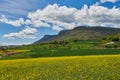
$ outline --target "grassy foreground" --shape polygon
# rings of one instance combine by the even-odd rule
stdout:
[[[63,57],[45,58],[27,59],[9,60],[1,60],[0,63],[0,79],[3,80],[119,80],[120,78],[120,55],[101,55],[97,56],[83,56],[67,57]]]

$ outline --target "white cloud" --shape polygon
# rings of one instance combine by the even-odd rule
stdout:
[[[52,5],[49,5],[42,10],[38,10],[35,12],[31,12],[28,14],[28,18],[34,23],[36,21],[45,21],[46,23],[50,23],[60,26],[62,26],[68,29],[69,27],[69,29],[74,28],[72,27],[76,25],[73,25],[75,21],[75,17],[74,13],[78,10],[75,8],[68,8],[65,6],[59,6],[56,4]]]
[[[16,27],[23,25],[24,23],[24,22],[23,18],[19,18],[18,20],[11,20],[7,19],[3,14],[0,18],[0,22],[1,22],[12,25],[13,26],[18,26]]]
[[[52,5],[49,5],[42,9],[38,9],[37,11],[33,12],[29,12],[29,13],[26,20],[23,20],[23,18],[21,18],[17,20],[12,20],[8,19],[4,16],[3,15],[0,19],[0,23],[1,22],[15,26],[20,26],[22,25],[27,26],[31,26],[35,28],[32,28],[28,27],[23,30],[19,32],[12,33],[3,35],[4,38],[12,38],[10,39],[19,38],[29,38],[31,39],[36,38],[35,35],[37,31],[36,27],[49,27],[53,29],[54,30],[58,31],[66,29],[73,29],[74,27],[87,25],[88,26],[100,26],[113,27],[120,28],[120,8],[113,7],[112,9],[107,8],[107,7],[96,5],[97,4],[89,6],[85,5],[80,9],[72,8],[64,6],[59,6],[56,4]]]
[[[119,0],[100,0],[101,3],[110,2],[114,3],[118,1]]]
[[[14,39],[15,38],[28,38],[32,39],[36,38],[35,35],[37,33],[37,29],[28,27],[23,30],[19,32],[7,34],[3,35],[4,38]]]
[[[55,25],[51,28],[54,30],[59,31],[64,30],[62,28],[56,25]]]
[[[38,22],[35,21],[39,21],[43,21],[48,24],[49,23],[51,23],[57,25],[57,27],[51,27],[56,30],[69,29],[72,29],[77,26],[87,25],[92,26],[101,26],[103,24],[113,24],[115,28],[116,27],[120,27],[120,9],[118,8],[113,7],[112,9],[107,8],[107,7],[96,5],[92,5],[89,7],[86,5],[82,6],[84,7],[80,9],[65,7],[67,6],[59,6],[56,4],[52,5],[49,5],[43,9],[39,9],[35,12],[30,12],[28,15],[29,20],[30,20],[34,23],[36,22],[36,25],[40,23]],[[58,28],[59,26],[59,29]]]
[[[33,25],[35,27],[42,27],[40,26],[45,27],[49,27],[51,26],[47,23],[39,20],[34,20],[32,21],[28,19],[25,21],[26,26],[27,25]]]
[[[0,22],[2,22],[13,25],[14,26],[28,25],[36,27],[50,27],[55,30],[59,31],[65,29],[73,29],[74,27],[86,25],[91,26],[99,26],[104,25],[105,27],[105,25],[109,27],[109,26],[113,25],[113,27],[120,27],[120,8],[113,7],[112,9],[107,8],[107,7],[97,5],[99,4],[92,5],[88,7],[89,6],[85,5],[80,9],[72,8],[64,6],[60,6],[57,4],[53,4],[55,5],[49,5],[42,9],[38,9],[38,10],[33,12],[29,12],[27,17],[29,18],[24,21],[23,18],[21,18],[17,20],[10,20],[8,19],[4,16],[3,15],[0,19]]]
[[[120,27],[120,8],[113,7],[112,9],[106,8],[108,7],[101,6],[94,4],[96,5],[92,5],[88,7],[89,6],[85,5],[80,9],[72,8],[64,6],[59,6],[56,4],[53,5],[49,5],[42,9],[38,9],[37,11],[33,12],[29,12],[27,17],[29,18],[24,21],[23,18],[21,18],[17,20],[10,20],[8,19],[4,16],[3,15],[0,19],[0,22],[2,22],[13,25],[13,26],[30,25],[34,26],[35,27],[50,27],[55,30],[69,29],[72,29],[77,26],[87,25],[92,26],[100,26],[104,24],[108,24],[107,26],[111,25],[115,25],[112,27]],[[56,25],[57,27],[53,26]],[[59,26],[59,29],[58,28]]]

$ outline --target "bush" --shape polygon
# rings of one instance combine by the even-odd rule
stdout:
[[[116,38],[113,38],[112,41],[114,42],[118,42],[120,40],[117,36]]]

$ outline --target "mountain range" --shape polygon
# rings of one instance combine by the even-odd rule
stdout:
[[[78,39],[81,40],[94,40],[103,38],[109,35],[113,35],[119,33],[120,33],[120,28],[116,28],[106,27],[99,27],[101,26],[91,27],[80,26],[73,29],[69,30],[64,30],[60,31],[58,35],[46,35],[41,39],[35,42],[34,44],[38,44],[47,42],[55,40],[59,41],[66,40]]]

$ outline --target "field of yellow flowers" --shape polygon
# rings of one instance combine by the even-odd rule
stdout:
[[[101,55],[97,56],[87,56],[63,57],[45,58],[27,59],[9,60],[1,60],[0,63],[0,80],[119,80],[120,78],[120,55]]]

